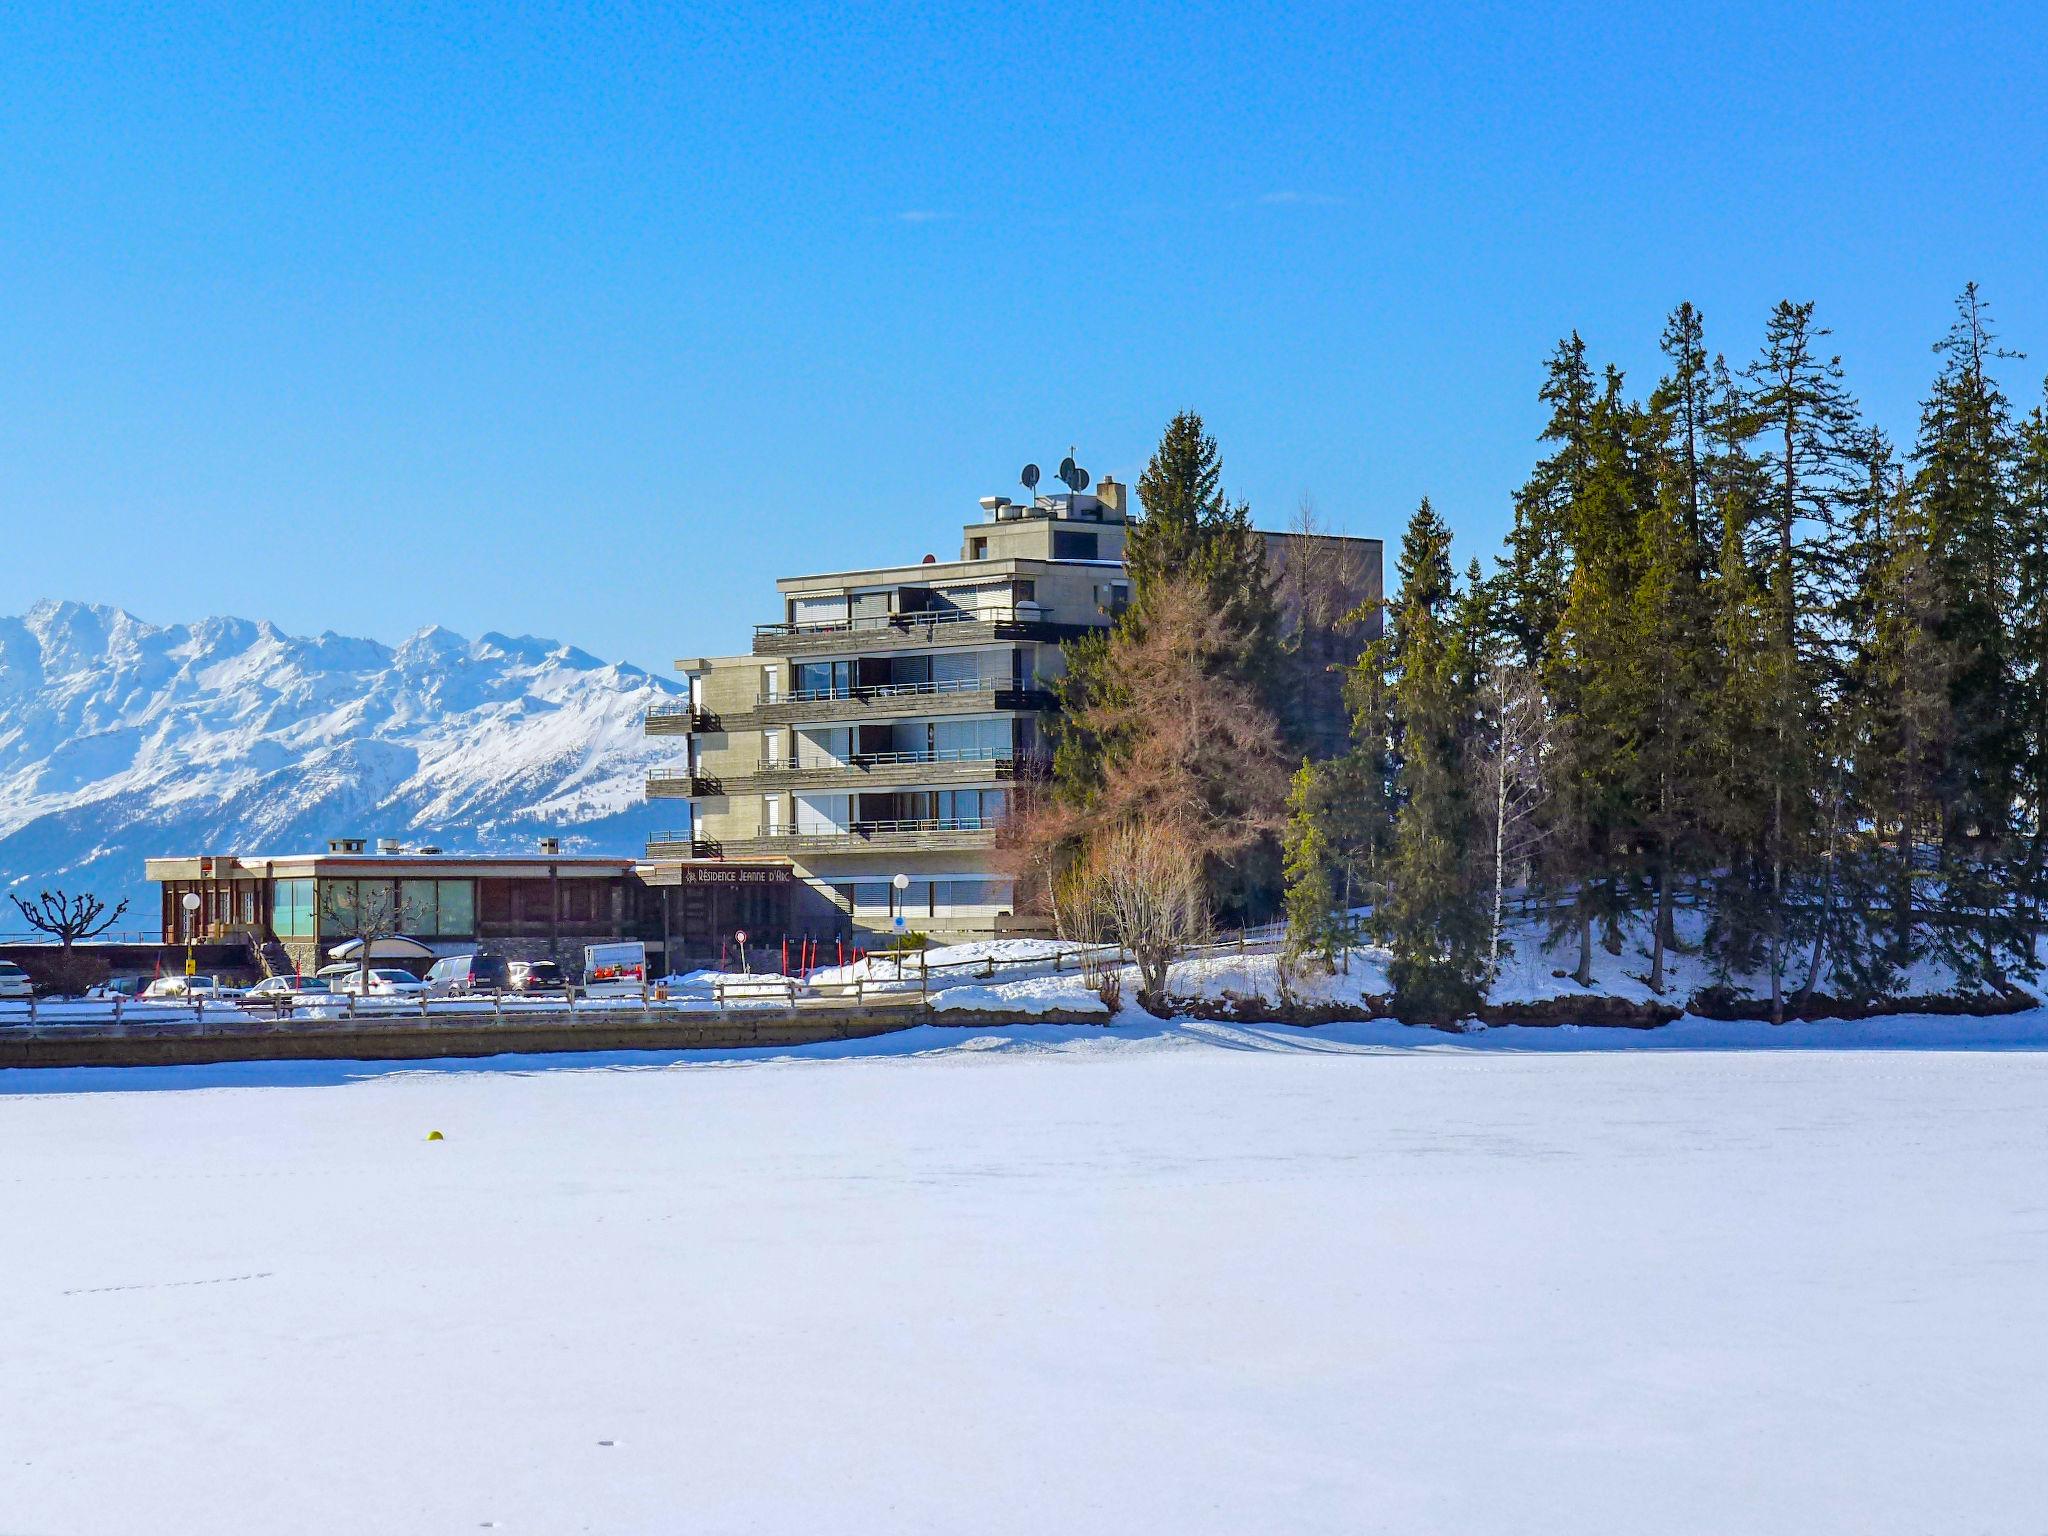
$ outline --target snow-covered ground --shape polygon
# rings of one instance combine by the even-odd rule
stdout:
[[[25,1531],[1358,1532],[2038,1533],[2048,1501],[2048,1014],[2006,1019],[1627,1031],[1502,1029],[1464,1038],[1363,1023],[1319,1030],[1162,1023],[913,1032],[798,1052],[371,1066],[341,1063],[0,1074],[0,1529]]]

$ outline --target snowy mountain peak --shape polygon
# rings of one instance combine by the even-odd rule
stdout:
[[[544,831],[587,851],[637,853],[655,816],[641,802],[646,771],[672,758],[672,747],[645,739],[640,725],[648,705],[677,694],[677,686],[553,640],[488,634],[476,642],[433,624],[395,647],[332,632],[296,637],[268,621],[222,616],[163,626],[107,606],[45,600],[17,618],[0,617],[0,889],[57,879],[112,895],[145,896],[143,858],[182,851],[316,848],[330,835],[398,836],[476,852],[527,848]]]

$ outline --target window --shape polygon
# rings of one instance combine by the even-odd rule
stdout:
[[[400,931],[412,935],[430,937],[437,935],[439,930],[438,897],[437,882],[430,880],[405,880],[400,882],[399,891],[400,915],[398,925]]]
[[[390,881],[321,880],[318,885],[319,919],[323,933],[345,936],[367,927],[389,931],[398,915]]]
[[[1052,539],[1052,558],[1056,560],[1094,560],[1098,557],[1099,537],[1098,533],[1061,530],[1055,530]]]
[[[777,701],[780,696],[780,667],[775,665],[766,665],[761,668],[761,698],[765,701]]]
[[[440,933],[444,936],[472,936],[476,931],[475,908],[475,883],[469,880],[444,880],[437,882],[440,919]]]
[[[985,560],[988,556],[988,539],[984,537],[975,537],[970,540],[970,558],[974,560]]]
[[[415,937],[469,936],[475,932],[473,883],[466,880],[421,880],[402,880],[399,889],[399,931]]]
[[[478,895],[478,904],[484,922],[495,927],[509,927],[518,919],[515,898],[519,882],[503,879],[488,879],[482,882]]]
[[[953,908],[988,907],[1003,907],[1009,904],[1011,891],[1009,882],[997,880],[961,880],[948,881],[947,900]]]
[[[274,885],[271,919],[272,930],[280,939],[310,937],[313,932],[313,881],[309,878],[279,879]]]
[[[853,684],[854,665],[851,661],[803,662],[795,666],[795,687],[798,694],[811,698],[843,698],[850,694]]]
[[[563,922],[588,925],[605,921],[609,916],[609,882],[592,879],[563,880],[560,888]]]
[[[765,768],[781,766],[782,758],[781,746],[782,734],[777,731],[762,731],[761,736],[760,764]]]

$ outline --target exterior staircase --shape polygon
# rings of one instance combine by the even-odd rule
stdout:
[[[264,978],[293,975],[297,968],[286,948],[276,938],[262,938],[252,933],[247,936],[255,967]]]

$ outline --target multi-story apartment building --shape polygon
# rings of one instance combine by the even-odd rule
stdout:
[[[649,715],[648,733],[680,737],[677,768],[649,780],[649,796],[688,802],[688,825],[652,839],[641,874],[651,885],[680,887],[675,927],[682,943],[714,948],[733,880],[791,881],[788,920],[798,933],[886,932],[897,925],[956,938],[1024,929],[995,855],[997,831],[1018,780],[1047,767],[1047,721],[1064,663],[1061,643],[1112,623],[1130,601],[1125,567],[1126,487],[1106,477],[1093,492],[1036,495],[1028,505],[984,497],[982,519],[964,528],[959,559],[781,579],[781,613],[757,627],[749,655],[682,659],[690,698]],[[1322,541],[1368,550],[1359,601],[1379,597],[1379,541]]]

